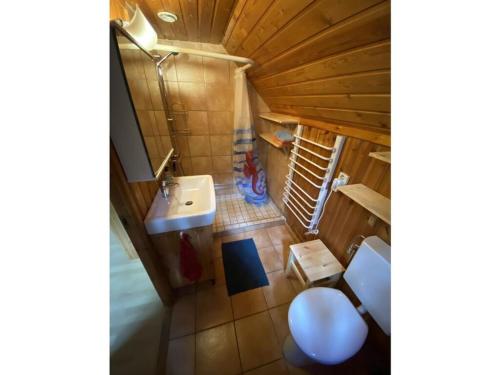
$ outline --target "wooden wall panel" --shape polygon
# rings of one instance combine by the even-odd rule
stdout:
[[[252,58],[257,62],[257,67],[248,70],[248,76],[257,91],[273,112],[292,114],[304,118],[315,119],[332,123],[332,130],[336,124],[361,129],[369,129],[382,134],[390,134],[390,1],[370,0],[342,1],[332,0],[274,1],[259,18],[254,15],[262,13],[265,2],[258,4],[249,0],[238,0],[223,41],[228,52]],[[254,17],[245,17],[249,13]]]

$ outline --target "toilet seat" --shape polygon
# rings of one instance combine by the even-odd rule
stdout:
[[[290,306],[288,314],[288,321],[291,334],[299,347],[306,355],[320,363],[330,365],[343,362],[358,352],[365,342],[368,332],[368,326],[356,309],[345,295],[340,290],[322,287],[316,287],[305,290],[295,297]]]

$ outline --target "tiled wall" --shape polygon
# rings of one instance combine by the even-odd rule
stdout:
[[[229,61],[184,54],[179,54],[163,63],[164,76],[169,93],[168,98],[173,107],[176,120],[175,130],[189,130],[190,134],[177,135],[177,145],[182,157],[182,164],[185,174],[212,174],[216,183],[232,184],[232,144],[233,122],[233,72],[236,65]],[[165,115],[162,111],[161,99],[153,63],[146,58],[141,58],[141,51],[123,51],[124,65],[148,151],[154,167],[159,165],[171,146]],[[190,48],[226,53],[222,46],[213,44],[173,41],[162,41],[165,43]]]

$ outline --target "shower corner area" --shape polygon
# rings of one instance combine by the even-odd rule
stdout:
[[[281,177],[281,191],[276,191],[276,171],[268,172],[274,178],[266,179],[268,147],[272,147],[257,136],[265,125],[259,115],[271,111],[246,79],[245,70],[252,66],[244,62],[248,59],[231,56],[241,60],[236,62],[223,59],[220,55],[229,55],[223,45],[218,44],[161,39],[157,40],[156,49],[150,52],[156,56],[161,69],[157,68],[147,52],[139,50],[123,37],[119,37],[121,58],[146,148],[154,171],[159,167],[171,148],[180,156],[178,160],[180,165],[175,175],[211,175],[214,181],[216,198],[216,215],[213,227],[214,235],[219,236],[283,224],[285,220],[279,203],[283,184]],[[186,51],[178,53],[172,50]]]
[[[269,108],[258,94],[246,77],[245,67],[239,68],[234,63],[230,63],[231,86],[233,101],[232,105],[233,111],[232,121],[233,133],[232,143],[233,147],[231,176],[224,179],[214,174],[216,193],[217,210],[214,225],[214,233],[220,236],[277,225],[285,224],[285,219],[280,208],[275,204],[269,190],[269,183],[273,186],[272,182],[267,178],[267,161],[269,144],[256,135],[262,133],[265,122],[258,114],[270,112]],[[275,197],[279,197],[281,192],[278,188]]]

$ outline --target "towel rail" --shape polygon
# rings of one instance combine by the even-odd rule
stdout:
[[[292,183],[294,185],[304,194],[311,200],[315,202],[317,202],[318,199],[313,198],[303,189],[296,183],[287,176],[287,181]],[[287,186],[289,186],[288,184]]]
[[[329,147],[318,143],[303,137],[303,126],[299,124],[294,135],[295,140],[292,144],[293,148],[290,152],[290,162],[288,165],[289,171],[286,177],[282,200],[286,206],[292,213],[303,227],[307,229],[306,234],[319,234],[318,226],[321,219],[324,206],[329,196],[329,186],[345,141],[345,136],[337,136],[333,147]],[[301,177],[308,183],[319,190],[317,198],[314,198],[297,183],[293,179],[295,174]],[[302,145],[302,141],[332,152],[329,157],[321,155]],[[307,153],[328,162],[327,166],[323,167],[316,162],[308,159]],[[304,175],[306,172],[321,181],[319,185]],[[325,174],[321,175],[310,169],[305,165],[312,165]],[[306,154],[299,154],[299,150],[305,150]],[[299,167],[305,171],[301,172],[296,168]],[[311,218],[307,219],[306,215]]]
[[[296,190],[295,190],[291,187],[289,185],[285,185],[284,189],[290,196],[292,191],[298,198],[303,201],[305,205],[312,209],[315,209],[315,206],[308,203],[302,196],[298,194]]]
[[[305,176],[300,172],[295,169],[290,163],[288,166],[288,167],[296,173],[303,178],[308,182],[315,187],[319,189],[321,189],[322,185],[318,185]]]
[[[310,153],[319,158],[326,161],[330,161],[330,158],[328,157],[323,156],[313,151],[308,149],[308,148],[301,146],[294,142],[292,144],[300,149],[304,150],[309,153]]]
[[[296,153],[292,150],[290,152],[301,159],[321,170],[326,171],[327,169],[327,167],[323,167],[317,164],[301,155]]]
[[[297,205],[308,215],[312,216],[314,215],[314,211],[313,212],[309,212],[293,195],[289,194],[288,198],[292,198]],[[314,209],[314,207],[312,208]]]
[[[293,210],[289,205],[287,201],[284,199],[282,199],[284,203],[290,210],[300,223],[304,228],[309,228],[309,226],[308,224],[304,224],[303,222]]]
[[[294,163],[299,166],[312,175],[322,181],[325,179],[325,176],[320,176],[313,172],[309,169],[296,161],[291,161]]]
[[[298,135],[294,135],[294,137],[309,143],[319,147],[326,150],[330,151],[334,150],[334,147],[329,147],[318,143],[305,138]]]

